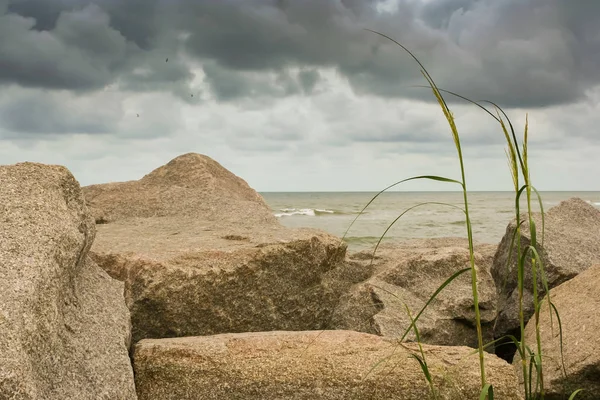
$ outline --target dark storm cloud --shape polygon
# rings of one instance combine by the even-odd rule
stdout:
[[[110,16],[110,26],[121,33],[124,37],[133,42],[142,49],[151,49],[162,27],[161,23],[165,14],[169,13],[168,4],[159,0],[129,0],[125,1],[119,0],[8,0],[8,11],[26,17],[33,18],[35,22],[33,29],[40,31],[50,31],[54,29],[61,14],[62,13],[81,9],[91,4],[95,4],[107,12]]]
[[[120,117],[119,113],[109,107],[76,107],[77,98],[70,105],[63,96],[28,92],[11,97],[10,101],[5,100],[0,105],[0,119],[2,126],[8,133],[0,135],[4,139],[25,139],[35,135],[48,135],[65,133],[100,134],[114,132]]]
[[[290,75],[287,71],[279,71],[273,76],[266,74],[248,73],[244,74],[221,66],[212,62],[205,62],[203,68],[205,78],[217,100],[222,101],[226,101],[243,97],[251,97],[255,98],[266,97],[278,98],[296,94],[300,91],[300,86],[296,79]]]
[[[584,96],[588,88],[600,82],[600,50],[600,2],[587,2],[581,7],[563,0],[475,1],[458,0],[423,3],[416,1],[400,1],[396,13],[377,13],[374,2],[361,6],[358,12],[346,2],[308,0],[301,2],[282,1],[270,3],[263,1],[245,1],[197,2],[190,6],[184,24],[191,32],[186,49],[201,59],[209,58],[234,71],[283,69],[291,65],[327,66],[336,68],[346,76],[357,91],[387,97],[421,97],[421,91],[407,90],[408,86],[424,82],[415,63],[390,42],[362,30],[366,27],[382,31],[400,40],[415,52],[430,69],[440,85],[477,98],[490,98],[505,105],[534,107],[574,101]]]
[[[123,63],[129,50],[128,45],[120,33],[107,26],[108,17],[98,6],[91,5],[83,9],[61,13],[52,32],[34,30],[35,20],[10,13],[0,17],[0,82],[14,82],[26,87],[41,87],[55,89],[65,88],[74,90],[99,88],[110,82]]]
[[[159,6],[165,2],[143,1],[39,0],[14,0],[9,3],[5,13],[0,16],[0,83],[15,83],[21,86],[51,89],[66,89],[80,92],[101,89],[110,84],[119,82],[121,89],[138,91],[157,90],[170,91],[188,96],[190,91],[181,86],[188,86],[193,76],[188,67],[174,57],[170,63],[165,62],[166,57],[177,52],[177,43],[168,26],[162,26],[163,22],[169,21],[168,12]]]
[[[414,61],[390,42],[362,29],[371,28],[389,34],[409,47],[425,64],[441,86],[475,98],[489,98],[507,106],[534,107],[573,102],[584,97],[588,89],[600,83],[600,2],[593,0],[570,2],[566,0],[441,0],[437,1],[399,0],[393,11],[381,11],[379,1],[339,0],[224,0],[218,1],[150,0],[12,0],[0,23],[0,81],[17,83],[23,86],[93,90],[116,81],[129,90],[164,90],[171,84],[175,93],[183,93],[192,78],[188,65],[179,59],[181,49],[203,66],[206,80],[217,99],[227,101],[257,93],[275,98],[310,92],[318,68],[332,68],[342,73],[357,92],[386,97],[432,98],[427,92],[409,87],[424,82]],[[168,58],[169,66],[157,66],[156,61]],[[313,71],[291,76],[290,69]],[[141,68],[152,69],[146,75],[135,72]],[[184,32],[183,42],[174,39]]]
[[[217,101],[228,101],[243,98],[251,98],[258,100],[269,98],[274,99],[281,98],[302,93],[311,94],[322,78],[316,69],[304,69],[295,73],[286,69],[262,72],[258,71],[241,71],[228,68],[211,61],[206,61],[203,66],[204,80],[209,86]]]

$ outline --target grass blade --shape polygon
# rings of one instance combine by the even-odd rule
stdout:
[[[375,257],[376,252],[380,245],[383,239],[387,233],[395,224],[400,218],[410,211],[416,208],[427,205],[442,205],[452,207],[458,209],[464,213],[463,209],[455,205],[449,203],[435,202],[423,202],[425,203],[420,203],[407,209],[404,211],[390,223],[383,233],[380,237],[373,251],[371,262],[371,265]]]
[[[392,188],[405,182],[422,179],[427,180],[431,180],[449,183],[456,183],[462,187],[462,183],[456,180],[444,177],[432,175],[424,175],[420,176],[416,176],[404,179],[400,181],[394,183],[390,185],[384,189],[380,191],[368,202],[354,219],[349,226],[342,237],[342,241],[346,237],[349,231],[356,221],[373,202],[382,194]]]
[[[570,395],[569,400],[574,400],[577,395],[578,394],[584,390],[582,389],[578,389],[576,390]]]
[[[409,355],[418,361],[425,376],[427,381],[431,384],[432,382],[431,376],[426,363],[419,355],[415,354],[411,354]]]
[[[470,267],[462,269],[456,272],[450,277],[441,285],[438,288],[434,293],[428,300],[416,316],[411,324],[407,329],[401,338],[400,341],[404,340],[414,325],[425,310],[429,305],[446,286],[459,276],[464,273],[470,271]]]
[[[553,311],[555,312],[558,323],[559,329],[559,344],[561,360],[561,365],[564,375],[565,378],[567,378],[567,374],[566,369],[564,362],[563,343],[563,336],[562,325],[559,313],[554,303],[550,302],[550,306],[551,306]]]
[[[486,399],[490,400],[494,400],[494,393],[492,384],[486,383],[482,389],[480,393],[480,395],[479,400],[486,400]]]

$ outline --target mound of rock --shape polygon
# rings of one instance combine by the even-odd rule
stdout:
[[[189,399],[245,399],[252,400],[275,399],[312,400],[375,399],[418,400],[431,398],[431,390],[417,361],[410,355],[420,355],[415,344],[399,345],[377,336],[349,331],[326,331],[322,332],[273,332],[230,334],[172,339],[142,340],[135,346],[134,359],[136,385],[140,399],[184,400]],[[468,347],[448,347],[423,345],[424,352],[439,400],[478,399],[481,386],[478,356]],[[493,383],[496,399],[521,399],[514,371],[510,364],[490,354],[485,356],[488,382]]]
[[[545,229],[542,237],[542,221],[540,213],[534,216],[537,235],[538,251],[542,259],[546,277],[550,289],[574,277],[591,266],[600,262],[600,210],[578,198],[572,198],[549,210],[545,215]],[[500,311],[495,330],[497,338],[519,328],[516,249],[516,241],[510,258],[511,242],[518,226],[514,220],[509,224],[495,256],[492,268],[492,274],[498,289]],[[525,267],[524,315],[526,322],[533,313],[533,287],[530,258],[528,257]],[[527,215],[522,215],[525,222],[521,226],[520,242],[523,249],[531,244],[531,235]],[[538,279],[538,289],[541,296],[546,292]]]
[[[444,238],[411,241],[403,244],[385,245],[378,250],[372,263],[373,277],[355,286],[342,299],[332,319],[331,326],[338,329],[348,329],[396,338],[402,336],[410,325],[409,309],[414,318],[437,289],[456,272],[470,266],[470,258],[466,239]],[[445,345],[462,345],[477,347],[477,340],[470,270],[444,288],[421,316],[417,324],[421,340],[426,343]],[[484,330],[484,340],[492,341],[492,323],[496,316],[496,288],[489,272],[495,247],[494,245],[476,245],[475,261],[478,273],[480,315]],[[362,252],[350,257],[370,265],[372,253]],[[412,341],[415,337],[412,330],[407,338]]]
[[[600,265],[595,265],[572,279],[556,287],[550,291],[551,298],[559,313],[562,327],[562,358],[561,352],[560,332],[555,314],[551,319],[547,299],[544,299],[540,312],[540,331],[542,346],[544,381],[547,399],[568,398],[573,391],[581,388],[586,390],[577,395],[576,399],[597,399],[600,392],[600,339],[597,334],[600,330]],[[534,320],[530,320],[526,327],[524,340],[530,347],[535,348],[536,337]],[[518,374],[521,374],[521,360],[517,353],[513,363]]]
[[[130,185],[126,195],[113,193],[119,200],[104,214],[112,222],[98,225],[98,234],[92,250],[92,258],[113,277],[125,282],[126,299],[132,315],[133,339],[207,335],[219,333],[279,330],[307,330],[324,328],[343,291],[366,275],[355,266],[344,263],[345,246],[340,239],[317,230],[303,229],[292,230],[273,223],[271,212],[260,196],[239,179],[205,156],[189,154],[177,158],[136,183],[112,184],[114,188]],[[169,201],[149,206],[148,193],[167,196]],[[97,187],[87,190],[90,201],[98,206],[100,197],[107,201],[108,197],[92,196]],[[217,197],[230,200],[220,204]]]
[[[174,216],[196,218],[221,224],[228,223],[245,226],[272,224],[276,224],[276,219],[260,195],[255,191],[242,179],[238,177],[207,156],[194,153],[188,153],[174,159],[165,165],[156,169],[138,181],[111,183],[87,186],[83,190],[87,205],[98,223],[107,223],[135,217],[163,217]]]
[[[0,399],[136,399],[133,372],[128,353],[130,334],[129,314],[123,298],[123,284],[111,278],[86,256],[96,233],[94,223],[85,206],[79,185],[66,168],[29,163],[0,167],[0,220],[2,224],[0,231]]]

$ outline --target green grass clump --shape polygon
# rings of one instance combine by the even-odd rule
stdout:
[[[415,180],[432,180],[444,183],[459,185],[463,194],[463,206],[459,207],[446,203],[431,202],[418,204],[405,210],[389,225],[380,238],[373,252],[373,258],[381,241],[389,230],[401,217],[415,208],[435,204],[459,208],[465,215],[470,258],[469,268],[454,272],[431,296],[424,306],[413,319],[411,310],[405,306],[411,322],[400,341],[404,340],[411,330],[415,333],[416,339],[419,344],[420,353],[413,356],[419,364],[431,389],[432,396],[436,398],[436,390],[421,345],[417,323],[419,318],[428,306],[445,287],[463,273],[470,272],[478,344],[477,351],[479,358],[481,385],[480,400],[493,400],[494,393],[493,386],[487,382],[484,358],[484,349],[502,340],[510,340],[515,344],[522,361],[523,390],[526,400],[543,400],[545,395],[544,384],[542,346],[539,325],[539,315],[541,303],[538,283],[544,288],[550,306],[557,318],[560,332],[562,353],[562,329],[559,315],[549,296],[549,290],[542,260],[539,253],[540,246],[537,240],[537,230],[532,211],[532,192],[534,192],[540,206],[542,218],[541,241],[543,245],[544,215],[541,197],[531,182],[528,160],[528,119],[525,124],[522,146],[520,148],[512,123],[503,109],[494,103],[488,101],[476,102],[458,94],[438,88],[433,79],[424,66],[410,50],[400,43],[386,35],[372,30],[367,30],[393,42],[409,54],[419,66],[422,74],[439,105],[448,124],[457,153],[460,169],[460,180],[440,176],[424,175],[407,178],[390,185],[375,195],[364,207],[354,220],[344,235],[344,238],[353,224],[379,195],[388,190],[405,182]],[[481,321],[478,296],[477,271],[475,264],[473,238],[469,213],[468,194],[464,162],[460,138],[454,118],[444,97],[444,93],[460,98],[479,107],[492,117],[499,125],[507,143],[506,153],[515,193],[515,216],[517,223],[508,257],[508,263],[512,260],[512,252],[516,250],[517,270],[517,278],[521,339],[511,336],[496,339],[491,343],[483,343]],[[536,333],[536,342],[533,349],[524,340],[525,321],[523,302],[525,267],[529,259],[533,284],[534,317]],[[526,215],[531,235],[530,244],[523,249],[520,238],[521,226],[526,220],[521,220],[520,199],[525,192],[527,208]],[[492,105],[495,113],[486,108],[483,104]],[[581,390],[577,390],[570,395],[572,400]],[[524,184],[519,183],[522,177]]]

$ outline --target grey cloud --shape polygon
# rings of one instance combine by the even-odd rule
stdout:
[[[346,76],[356,92],[384,97],[402,97],[432,100],[428,92],[410,88],[424,82],[418,67],[408,55],[387,40],[362,30],[367,27],[388,34],[404,43],[425,63],[439,85],[477,99],[487,98],[509,107],[538,107],[574,102],[584,98],[589,88],[600,85],[600,1],[584,0],[575,3],[564,0],[441,0],[437,1],[399,0],[397,11],[378,13],[379,1],[337,0],[246,0],[152,1],[88,0],[24,0],[10,2],[9,14],[2,16],[0,81],[17,83],[24,86],[92,90],[115,81],[132,91],[163,90],[169,86],[183,98],[192,78],[187,63],[178,58],[182,50],[205,66],[206,78],[216,98],[227,102],[257,93],[275,98],[310,92],[314,73],[302,73],[296,78],[288,76],[290,68],[317,72],[319,68],[334,68]],[[168,55],[174,65],[168,68],[155,64]],[[153,70],[145,76],[137,75],[134,70],[145,67]],[[188,35],[183,44],[173,39],[183,32]]]
[[[133,42],[141,48],[147,50],[151,49],[156,45],[155,41],[162,27],[161,23],[168,12],[168,2],[162,2],[158,0],[54,0],[2,0],[9,3],[8,11],[25,17],[33,18],[35,22],[33,29],[39,31],[51,31],[55,28],[62,12],[77,11],[91,4],[95,4],[110,14],[110,26],[121,33],[124,37]]]
[[[184,63],[175,59],[165,63],[165,58],[153,56],[145,55],[136,62],[136,66],[123,73],[116,81],[120,89],[137,92],[152,91],[159,91],[179,93],[182,97],[189,97],[190,93],[195,93],[190,87],[190,83],[195,76]]]
[[[298,75],[298,79],[301,86],[304,92],[310,94],[314,89],[317,84],[321,78],[320,74],[319,74],[318,70],[313,69],[309,70],[305,70],[299,71]]]
[[[122,117],[120,108],[108,107],[83,107],[76,105],[77,99],[71,102],[63,96],[57,94],[33,93],[29,91],[25,93],[15,93],[0,103],[0,119],[2,126],[7,132],[11,132],[9,136],[4,138],[26,139],[40,134],[45,135],[53,135],[65,133],[96,134],[102,134],[115,132],[118,120]]]
[[[439,1],[428,2],[422,9],[420,15],[424,22],[431,27],[435,29],[447,29],[452,16],[456,13],[466,13],[475,3],[471,0],[437,0]]]
[[[178,51],[175,30],[161,25],[169,20],[167,11],[158,6],[163,2],[153,1],[139,1],[43,0],[24,0],[11,3],[6,14],[0,16],[0,83],[15,83],[24,87],[34,87],[52,89],[66,89],[80,92],[97,90],[116,83],[124,90],[143,91],[156,90],[171,91],[184,98],[190,94],[189,84],[193,76],[188,67],[175,57]],[[171,55],[171,62],[166,64],[165,59]]]
[[[198,2],[189,8],[189,21],[183,24],[192,32],[186,47],[199,58],[210,58],[235,71],[283,69],[291,64],[316,67],[333,66],[346,75],[356,90],[381,96],[423,98],[422,92],[406,89],[411,85],[423,83],[417,65],[397,47],[383,39],[362,31],[363,26],[379,30],[400,40],[417,54],[437,79],[440,85],[477,98],[489,98],[505,105],[535,107],[574,101],[584,96],[587,87],[600,83],[598,52],[593,52],[599,45],[600,3],[588,3],[578,11],[571,11],[576,7],[561,0],[544,1],[538,0],[498,2],[486,1],[454,1],[422,3],[413,1],[400,1],[397,14],[379,14],[374,11],[374,4],[362,7],[359,13],[337,2],[308,1],[302,2],[279,2],[277,6],[261,1],[236,2],[228,1],[216,3]],[[580,21],[584,22],[585,29],[577,26]]]
[[[233,70],[224,67],[212,62],[206,62],[203,67],[205,75],[205,80],[211,88],[217,100],[224,101],[242,97],[251,97],[256,98],[265,97],[277,98],[299,93],[300,87],[297,81],[285,70],[279,71],[273,74],[259,74],[251,72],[243,74]]]
[[[25,17],[34,19],[33,29],[39,31],[50,31],[56,26],[56,22],[62,11],[69,11],[86,6],[91,3],[91,0],[55,0],[51,1],[41,0],[4,0],[7,4],[7,11]]]
[[[414,120],[407,123],[401,120],[398,121],[392,121],[380,122],[371,126],[366,125],[358,127],[353,131],[348,132],[344,139],[351,139],[352,141],[363,142],[399,143],[434,143],[442,141],[446,138],[445,132],[441,132],[433,122],[422,124],[423,121]]]
[[[39,87],[55,89],[87,90],[101,87],[110,82],[113,75],[120,65],[127,48],[124,38],[117,32],[107,27],[106,23],[108,18],[97,6],[92,5],[81,10],[61,14],[54,31],[40,31],[32,30],[35,20],[8,13],[0,18],[0,82],[14,82],[26,87]]]

